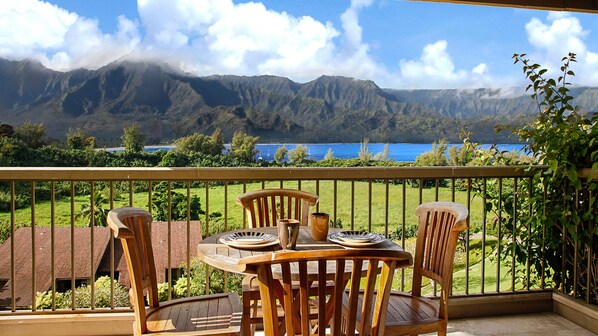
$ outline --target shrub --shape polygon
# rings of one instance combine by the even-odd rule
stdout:
[[[55,296],[56,307],[66,309],[71,308],[72,302],[72,293],[70,289],[63,293],[58,292],[54,293],[51,291],[38,292],[36,298],[36,309],[52,309],[52,297]],[[107,308],[111,307],[111,302],[112,294],[110,277],[104,276],[97,279],[94,284],[94,307],[99,308]],[[87,308],[91,307],[91,286],[84,285],[75,289],[75,308]],[[114,279],[114,307],[130,307],[129,298],[127,289]]]
[[[177,279],[172,287],[172,298],[179,298],[187,296],[187,291],[189,288],[189,296],[196,296],[206,294],[206,265],[200,262],[197,258],[193,258],[190,266],[189,273],[187,272],[186,264],[182,264],[181,267],[184,271],[181,277]],[[209,294],[223,293],[225,288],[225,272],[210,266],[209,271]],[[227,291],[241,293],[242,289],[241,284],[243,275],[228,273],[227,277],[228,285]],[[159,300],[164,301],[168,299],[168,283],[162,283],[158,285]],[[188,281],[187,274],[189,274],[190,283]]]
[[[520,214],[516,222],[506,213],[501,217],[505,220],[506,238],[515,236],[526,244],[521,244],[514,241],[503,248],[503,253],[511,255],[521,264],[531,261],[530,266],[541,276],[546,276],[546,283],[552,282],[565,293],[571,293],[575,287],[582,288],[588,285],[579,274],[586,274],[593,279],[598,278],[595,247],[598,243],[595,226],[598,221],[596,210],[596,191],[598,184],[595,180],[578,178],[578,169],[586,167],[598,172],[598,114],[586,115],[574,107],[568,79],[576,74],[569,68],[576,60],[576,54],[571,53],[563,59],[557,79],[546,77],[548,70],[530,62],[523,53],[513,55],[515,63],[521,63],[525,75],[531,82],[526,89],[532,91],[531,96],[537,103],[539,110],[536,119],[524,127],[512,130],[523,140],[528,142],[526,148],[540,164],[548,165],[548,170],[537,170],[529,186],[523,183],[516,193],[530,194],[529,204],[512,204],[528,213]],[[593,286],[589,291],[577,290],[577,298],[596,304],[597,289]],[[588,246],[592,254],[584,252]]]
[[[403,232],[403,227],[399,225],[399,226],[395,227],[394,230],[390,231],[389,234],[389,239],[394,240],[400,240],[403,238],[407,239],[415,237],[418,229],[417,225],[407,225],[405,226],[405,230]]]

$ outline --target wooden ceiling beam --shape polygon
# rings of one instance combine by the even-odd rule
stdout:
[[[593,13],[598,13],[598,0],[413,0],[411,1],[432,2],[442,2],[462,4],[495,6],[521,8],[532,9],[538,9],[558,11],[569,11]]]

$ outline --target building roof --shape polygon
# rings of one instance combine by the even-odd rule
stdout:
[[[158,282],[164,282],[167,267],[173,269],[187,262],[187,221],[175,221],[171,224],[171,256],[170,267],[168,263],[168,222],[152,222],[152,242]],[[15,245],[15,288],[16,306],[27,308],[32,304],[32,261],[31,227],[18,228],[14,235]],[[49,227],[35,227],[35,292],[41,292],[51,289],[51,231]],[[54,275],[57,280],[71,280],[71,227],[54,227]],[[91,248],[91,231],[89,227],[81,228],[73,228],[74,250],[74,277],[78,280],[91,278],[92,257]],[[94,227],[93,234],[93,274],[97,276],[98,272],[109,275],[110,269],[110,229],[105,227]],[[0,288],[0,307],[10,307],[12,303],[11,298],[11,239],[7,239],[0,247],[0,282],[7,281],[4,287]],[[129,288],[130,282],[121,244],[117,239],[114,245],[114,270],[118,272],[119,282]],[[189,240],[189,251],[190,257],[196,257],[196,246],[201,240],[201,221],[191,221]]]
[[[74,228],[71,238],[71,227],[54,227],[54,275],[56,279],[71,279],[71,243],[74,239],[74,254],[73,271],[76,279],[87,279],[92,274],[91,266],[95,275],[110,239],[110,229],[103,227],[95,227],[93,231],[93,254],[90,228]],[[32,299],[33,266],[32,259],[32,231],[30,227],[18,228],[14,235],[15,247],[14,255],[15,259],[15,294],[17,307],[27,307],[31,305]],[[52,258],[51,227],[35,227],[34,231],[35,263],[35,292],[50,290],[52,282],[51,277],[52,273],[51,262]],[[0,306],[11,306],[11,240],[10,238],[0,246],[0,280],[8,281],[0,291]]]
[[[173,221],[171,224],[171,252],[170,267],[168,264],[168,222],[153,222],[151,227],[152,243],[158,284],[166,281],[166,268],[174,269],[187,262],[187,221]],[[115,242],[115,270],[119,270],[119,282],[128,288],[130,285],[130,280],[127,269],[126,260],[122,254],[122,250],[120,242]],[[202,240],[201,221],[191,221],[189,239],[189,254],[191,258],[196,257],[197,244]],[[110,268],[109,257],[109,253],[106,253],[106,257],[103,259],[98,271],[109,272]]]
[[[598,0],[416,0],[414,1],[435,2],[444,2],[477,5],[486,5],[508,7],[551,10],[558,11],[574,11],[581,12],[598,13]]]

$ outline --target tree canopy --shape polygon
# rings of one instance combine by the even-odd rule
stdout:
[[[145,141],[145,136],[142,132],[139,124],[131,124],[133,125],[126,126],[123,130],[123,134],[121,138],[122,146],[125,147],[126,151],[137,152],[142,152],[144,147]]]

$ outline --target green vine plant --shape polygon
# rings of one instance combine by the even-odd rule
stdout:
[[[548,77],[548,70],[530,61],[525,54],[514,54],[514,64],[521,64],[524,75],[531,82],[527,87],[540,110],[535,120],[523,127],[511,131],[527,143],[526,150],[540,165],[545,165],[547,169],[533,170],[534,174],[528,183],[522,183],[523,190],[513,190],[514,195],[522,195],[518,208],[525,210],[514,225],[504,227],[507,235],[518,237],[509,247],[504,249],[504,253],[511,255],[520,262],[526,263],[538,273],[544,284],[549,283],[560,290],[592,303],[598,303],[598,261],[596,257],[598,226],[598,214],[596,200],[598,161],[598,113],[582,112],[575,107],[569,80],[576,75],[570,68],[576,61],[574,52],[561,59],[562,63],[557,79]],[[581,178],[578,172],[583,168],[589,168],[591,177]]]

